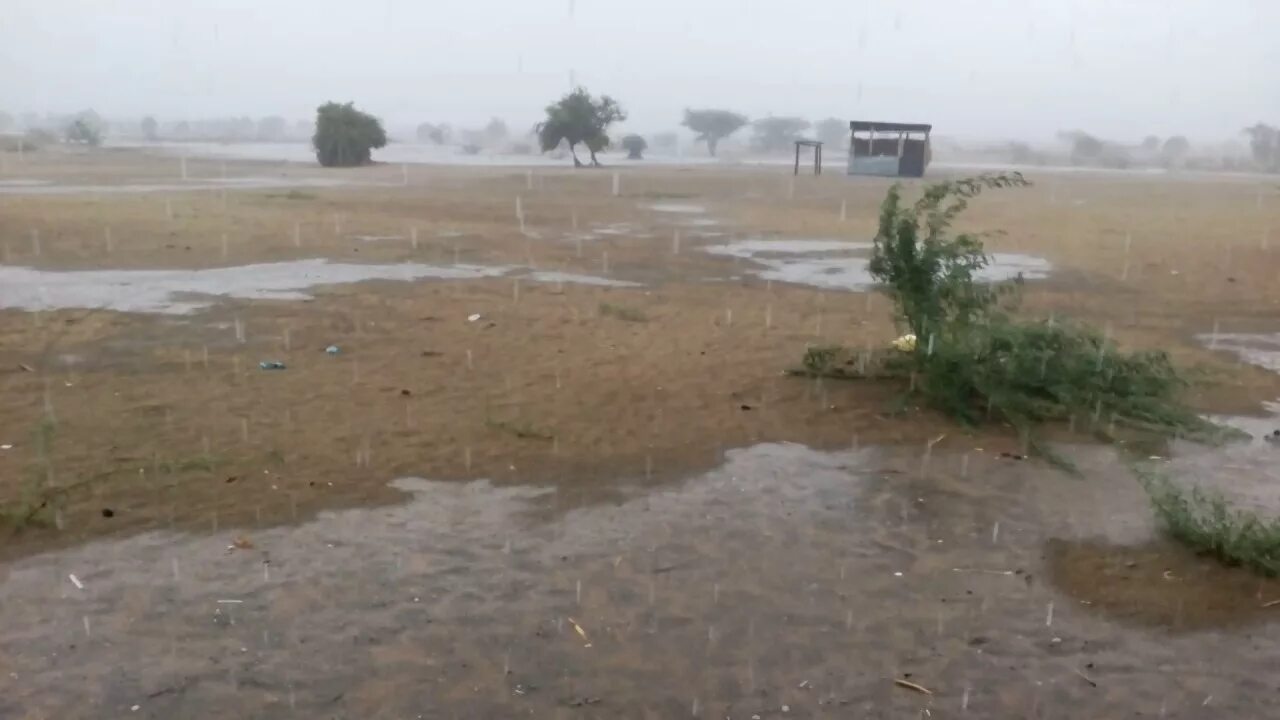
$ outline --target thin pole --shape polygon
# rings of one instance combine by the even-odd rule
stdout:
[[[797,142],[795,145],[795,159],[794,170],[793,174],[798,176],[799,164],[800,148],[800,144]]]

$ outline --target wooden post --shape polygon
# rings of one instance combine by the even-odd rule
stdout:
[[[821,175],[822,157],[822,144],[820,143],[814,146],[814,151],[815,155],[814,160],[814,172],[815,176]]]
[[[800,149],[800,143],[797,141],[795,144],[795,154],[794,175],[798,176],[799,165]]]

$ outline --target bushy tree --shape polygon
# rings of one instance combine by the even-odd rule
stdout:
[[[846,148],[851,137],[851,130],[848,122],[837,118],[828,118],[821,121],[816,125],[815,132],[817,139],[829,146],[840,148]]]
[[[140,126],[142,134],[146,141],[153,142],[159,139],[158,128],[158,123],[155,118],[151,116],[147,116],[142,119]]]
[[[96,147],[100,145],[102,140],[101,126],[99,122],[94,122],[95,114],[82,113],[71,121],[65,132],[65,137],[68,142]]]
[[[1097,159],[1103,154],[1105,146],[1103,141],[1083,131],[1076,130],[1058,133],[1060,138],[1070,144],[1072,162],[1078,162]]]
[[[576,154],[575,147],[579,144],[586,145],[591,155],[591,165],[600,166],[595,154],[609,146],[608,128],[612,123],[626,120],[626,113],[614,99],[604,94],[598,99],[592,97],[585,88],[579,87],[546,108],[547,119],[536,127],[540,145],[544,152],[554,150],[563,141],[568,145],[576,168],[583,166]]]
[[[1161,144],[1159,137],[1152,135],[1148,135],[1143,140],[1140,147],[1147,153],[1153,154],[1160,150]]]
[[[330,102],[318,107],[315,133],[313,137],[313,143],[320,165],[327,167],[349,167],[370,163],[372,150],[384,147],[387,143],[387,138],[380,120],[373,116],[357,110],[351,102],[343,104]]]
[[[648,148],[648,144],[644,138],[637,134],[630,134],[622,138],[620,145],[628,152],[628,159],[636,160],[643,159],[643,152]]]
[[[776,152],[788,150],[792,145],[810,125],[809,121],[796,117],[768,117],[756,120],[753,124],[754,135],[752,141],[753,146],[757,149],[764,152]]]
[[[415,134],[417,139],[420,143],[431,143],[441,145],[449,141],[451,133],[451,128],[446,124],[435,124],[427,122],[423,122],[417,126]]]
[[[723,109],[685,109],[682,125],[697,133],[696,141],[705,142],[709,153],[712,157],[716,156],[718,142],[722,139],[728,137],[747,124],[749,119],[744,115]]]
[[[1260,170],[1275,172],[1280,170],[1280,129],[1264,123],[1258,123],[1253,126],[1245,129],[1244,132],[1249,136],[1251,153],[1255,164]]]

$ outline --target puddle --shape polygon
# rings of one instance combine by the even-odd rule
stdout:
[[[869,243],[828,240],[785,239],[773,240],[756,239],[703,247],[704,252],[749,260],[764,268],[754,272],[762,279],[805,285],[826,289],[861,291],[876,285],[868,272],[866,252],[873,246]],[[990,265],[977,274],[981,281],[996,282],[1014,279],[1020,275],[1025,279],[1041,279],[1047,277],[1050,267],[1048,262],[1040,258],[1019,254],[993,253]]]
[[[1262,334],[1230,333],[1201,334],[1196,338],[1210,349],[1232,352],[1244,362],[1275,372],[1280,372],[1280,333]]]
[[[667,202],[648,204],[648,208],[656,212],[686,214],[701,214],[706,212],[706,207],[702,205],[694,204]]]
[[[1258,671],[1280,662],[1280,628],[1265,625],[1178,635],[1127,627],[1043,585],[1038,513],[1061,517],[1063,506],[1037,508],[1026,482],[1043,468],[973,455],[970,481],[958,477],[959,456],[936,452],[931,476],[922,477],[918,450],[877,449],[824,453],[796,445],[771,444],[727,452],[724,466],[675,486],[626,490],[621,501],[579,506],[571,492],[406,480],[395,483],[412,496],[400,506],[330,512],[300,526],[194,535],[158,531],[28,558],[6,566],[0,584],[5,603],[0,632],[9,687],[0,698],[0,715],[22,717],[285,717],[920,717],[926,708],[963,708],[974,717],[1039,717],[1199,716],[1209,694],[1220,717],[1265,717],[1272,697]],[[906,676],[931,690],[928,697],[894,686],[891,678]],[[253,547],[226,550],[242,532]],[[1091,517],[1103,508],[1073,505]]]
[[[129,312],[183,314],[209,307],[214,300],[190,296],[220,296],[252,300],[311,300],[307,290],[316,286],[351,283],[372,280],[413,281],[423,279],[460,280],[500,277],[519,271],[519,267],[464,265],[437,266],[412,263],[378,265],[328,262],[322,258],[298,261],[191,270],[125,270],[47,271],[23,267],[0,266],[0,307],[39,311],[69,308],[102,309]],[[635,284],[584,275],[536,272],[526,275],[536,281],[631,287]]]
[[[382,236],[378,235],[358,235],[351,238],[351,239],[356,241],[369,243],[374,242],[401,241],[407,239],[403,236],[393,235]]]
[[[9,187],[25,187],[42,186],[52,184],[53,180],[31,179],[5,179],[0,181],[0,188]]]
[[[241,178],[214,178],[168,183],[148,183],[104,185],[64,185],[45,182],[14,184],[0,184],[0,194],[21,195],[127,194],[140,193],[205,191],[224,189],[324,188],[351,186],[356,184],[333,178],[296,178],[245,177]]]

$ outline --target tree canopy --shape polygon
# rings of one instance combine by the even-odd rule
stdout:
[[[101,144],[103,131],[105,124],[101,117],[93,109],[78,112],[68,125],[65,131],[65,137],[68,142],[85,144],[96,147]]]
[[[417,126],[416,131],[417,140],[421,143],[445,144],[449,139],[451,133],[451,129],[448,125],[442,124],[438,125],[427,122],[423,122]]]
[[[357,110],[351,102],[343,104],[330,102],[318,107],[315,133],[313,137],[313,143],[319,163],[326,167],[349,167],[370,163],[372,150],[384,147],[387,143],[387,138],[380,120],[373,116]]]
[[[600,166],[595,154],[608,147],[610,141],[607,132],[609,125],[626,119],[626,113],[612,97],[603,94],[599,99],[593,98],[585,88],[579,87],[546,108],[546,120],[536,127],[541,149],[545,152],[555,149],[562,141],[568,144],[576,168],[583,166],[576,155],[575,146],[581,143],[589,149],[592,166]]]
[[[682,125],[698,134],[696,140],[707,144],[709,154],[715,157],[719,140],[731,135],[748,123],[748,119],[745,115],[722,109],[685,109]]]
[[[155,141],[159,139],[158,130],[158,123],[154,117],[148,116],[143,118],[140,124],[140,128],[144,138],[148,141]]]
[[[643,152],[648,148],[648,144],[644,137],[637,134],[629,134],[622,138],[621,145],[628,153],[628,159],[638,160],[643,158]]]
[[[775,152],[788,150],[794,142],[806,130],[810,127],[810,123],[802,118],[794,117],[768,117],[757,120],[753,123],[754,135],[752,141],[753,145],[759,150],[766,152]]]

